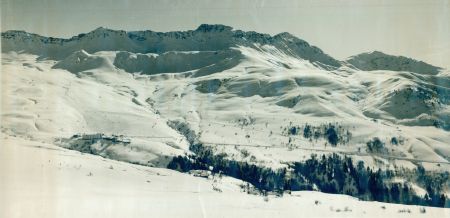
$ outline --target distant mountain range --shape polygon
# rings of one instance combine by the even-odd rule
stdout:
[[[143,54],[147,53],[164,54],[170,52],[192,51],[205,52],[213,51],[227,53],[227,50],[240,46],[256,48],[256,45],[264,45],[273,46],[282,53],[297,58],[307,60],[317,66],[327,69],[336,69],[348,63],[361,70],[379,70],[408,71],[426,74],[435,74],[441,69],[423,62],[399,56],[391,56],[378,51],[356,55],[345,61],[340,61],[335,59],[316,47],[303,40],[296,37],[289,33],[285,32],[272,36],[252,31],[235,30],[231,27],[223,25],[216,25],[202,24],[196,30],[168,32],[140,31],[133,31],[113,30],[101,27],[90,32],[81,34],[67,39],[47,37],[21,31],[7,31],[2,33],[2,52],[15,51],[24,51],[46,58],[61,60],[78,51],[84,50],[89,53],[93,53],[101,51],[120,51]],[[177,59],[184,59],[183,55],[175,55]],[[130,71],[139,70],[123,66]],[[233,57],[240,54],[231,52]],[[157,73],[164,72],[158,69]],[[119,57],[127,56],[125,54]]]

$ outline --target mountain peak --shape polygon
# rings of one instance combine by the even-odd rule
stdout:
[[[373,50],[375,51],[368,52],[365,54],[378,55],[389,55],[387,54],[377,50]]]
[[[220,24],[202,24],[194,31],[205,32],[219,32],[228,31],[232,31],[233,28],[232,27]]]
[[[294,42],[302,45],[303,46],[307,47],[312,46],[309,43],[287,32],[283,32],[273,36],[276,39],[281,39],[287,41]]]
[[[94,33],[98,33],[113,32],[119,32],[119,30],[115,30],[103,27],[101,27],[101,26],[97,28],[89,32],[89,33],[93,34]]]
[[[1,35],[4,38],[8,38],[19,37],[26,36],[37,35],[35,34],[29,33],[23,30],[7,30],[9,31],[2,32]]]
[[[284,32],[274,35],[274,38],[294,38],[298,39],[297,37],[293,35],[288,32]]]

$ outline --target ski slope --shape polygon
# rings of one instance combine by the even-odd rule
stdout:
[[[421,212],[425,207],[361,201],[348,196],[306,191],[297,192],[281,197],[270,196],[266,199],[261,196],[248,194],[240,190],[241,181],[226,177],[211,179],[206,179],[165,169],[147,167],[105,159],[101,157],[64,149],[54,145],[8,136],[2,134],[0,156],[0,192],[0,217],[140,217],[144,216],[159,217],[296,217],[300,215],[310,217],[446,217],[450,215],[450,209],[426,207],[425,212]],[[214,191],[213,187],[219,188],[222,192]]]

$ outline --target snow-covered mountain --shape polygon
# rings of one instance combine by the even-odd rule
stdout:
[[[139,117],[155,117],[147,121],[181,119],[201,134],[201,139],[208,143],[245,144],[272,146],[287,146],[289,136],[283,135],[282,129],[294,125],[337,123],[348,129],[352,136],[343,150],[350,151],[363,150],[367,141],[374,137],[381,137],[388,143],[392,137],[405,138],[405,145],[391,147],[392,155],[441,162],[448,162],[450,155],[448,131],[450,127],[450,78],[444,70],[425,63],[402,57],[391,56],[378,52],[367,53],[354,56],[344,62],[334,59],[319,49],[288,33],[271,35],[235,30],[228,26],[203,24],[193,31],[160,33],[151,31],[119,31],[102,28],[67,39],[45,37],[20,31],[8,31],[2,34],[2,45],[4,73],[8,78],[9,67],[20,68],[27,72],[38,71],[40,75],[12,74],[5,87],[10,87],[19,78],[19,85],[24,85],[23,80],[31,80],[34,85],[8,90],[21,99],[33,98],[33,105],[39,112],[57,98],[65,102],[53,102],[55,107],[64,107],[63,122],[56,118],[61,113],[49,110],[45,119],[37,112],[19,105],[4,105],[4,120],[12,119],[19,122],[4,122],[3,128],[15,132],[48,132],[41,129],[51,129],[56,132],[52,137],[58,137],[60,131],[69,135],[91,132],[131,135],[144,134],[146,128],[134,128],[144,121]],[[325,142],[312,142],[299,136],[291,143],[301,146],[324,146]],[[48,88],[41,83],[52,78],[59,80],[52,85],[65,92],[52,92],[53,97],[48,96]],[[127,116],[136,116],[140,122],[123,119]],[[239,123],[246,119],[251,124],[244,127]],[[153,121],[158,125],[166,125],[166,121]],[[114,129],[106,120],[117,123]],[[164,131],[168,136],[179,137],[168,131]],[[105,120],[98,118],[96,114],[105,116]],[[427,137],[426,132],[431,132],[433,136]],[[26,128],[16,128],[21,123]],[[35,99],[41,94],[42,100]]]
[[[401,56],[396,56],[385,54],[378,51],[374,51],[369,53],[364,53],[353,56],[348,59],[347,62],[359,69],[369,71],[379,70],[400,71],[405,71],[412,72],[420,74],[429,74],[436,75],[442,69],[424,62]]]
[[[149,166],[166,167],[174,156],[191,154],[190,145],[197,143],[213,148],[215,154],[226,154],[228,158],[274,168],[283,167],[292,162],[305,160],[313,154],[326,154],[335,153],[350,156],[356,161],[362,160],[369,166],[385,169],[416,168],[419,164],[428,170],[449,172],[450,165],[450,71],[411,59],[375,52],[356,55],[344,61],[336,60],[318,48],[288,33],[282,33],[272,36],[265,34],[235,30],[228,26],[202,24],[195,30],[162,33],[150,31],[120,31],[101,28],[67,39],[46,37],[21,31],[8,31],[1,34],[2,56],[2,133],[4,137],[53,144],[117,160]],[[376,138],[381,147],[370,147]]]
[[[255,42],[261,45],[271,45],[286,54],[308,60],[314,63],[327,65],[337,67],[341,66],[340,62],[325,54],[319,48],[310,45],[306,42],[288,33],[281,33],[274,36],[253,32],[246,32],[238,30],[233,31],[231,27],[220,25],[212,25],[202,24],[194,31],[172,32],[165,33],[149,31],[135,31],[131,32],[110,30],[105,28],[98,28],[86,34],[82,34],[68,39],[62,39],[49,37],[45,37],[20,31],[9,31],[2,33],[2,51],[11,51],[24,50],[30,53],[58,60],[65,58],[74,52],[84,50],[90,53],[94,53],[100,51],[125,51],[135,53],[152,53],[161,54],[173,51],[179,52],[194,51],[219,51],[228,50],[233,47],[243,46],[254,47]]]

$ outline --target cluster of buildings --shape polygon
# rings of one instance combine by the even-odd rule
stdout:
[[[122,135],[116,135],[114,134],[110,135],[106,135],[102,133],[95,133],[93,134],[76,134],[72,136],[72,139],[79,139],[87,141],[91,141],[92,143],[99,140],[105,140],[110,141],[114,143],[121,143],[128,144],[130,143],[130,139],[127,138]]]

